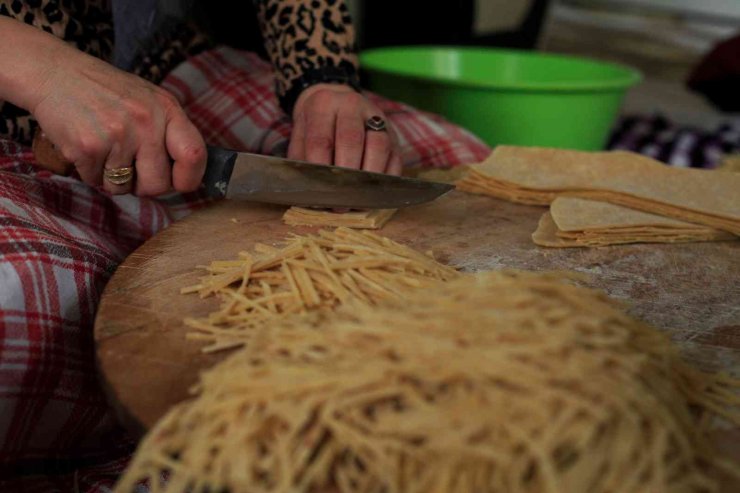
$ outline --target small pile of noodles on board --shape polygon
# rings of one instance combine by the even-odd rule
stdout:
[[[174,407],[143,440],[115,492],[131,493],[140,481],[147,481],[153,493],[208,492],[252,493],[301,492],[382,493],[444,493],[503,492],[511,493],[716,492],[715,470],[732,470],[733,465],[715,453],[706,435],[714,427],[740,423],[739,381],[725,375],[704,373],[685,364],[666,335],[630,317],[602,293],[567,283],[551,275],[505,272],[468,276],[374,306],[345,306],[333,314],[316,312],[257,329],[253,341],[201,376],[197,398]]]
[[[294,206],[285,212],[282,219],[285,224],[297,226],[334,226],[351,228],[356,229],[381,229],[391,218],[395,213],[397,209],[380,209],[360,211],[342,212],[335,212],[328,210],[306,208]]]
[[[186,319],[186,323],[193,331],[187,337],[211,343],[203,349],[209,352],[237,347],[249,341],[255,328],[289,315],[318,310],[331,310],[350,301],[373,306],[382,300],[406,295],[411,290],[429,287],[461,276],[457,271],[436,261],[431,254],[424,254],[386,238],[367,232],[359,232],[344,227],[333,231],[323,230],[315,234],[292,236],[280,249],[259,243],[254,253],[242,252],[236,260],[215,261],[205,268],[208,274],[197,284],[183,289],[184,294],[198,292],[202,298],[216,294],[223,300],[219,310],[202,319]]]

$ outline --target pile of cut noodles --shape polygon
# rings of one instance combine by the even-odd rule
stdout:
[[[241,346],[250,340],[256,327],[275,322],[288,315],[306,313],[310,311],[331,311],[343,304],[354,302],[373,306],[385,299],[401,297],[416,289],[426,288],[461,276],[457,271],[436,261],[430,253],[424,254],[386,238],[367,232],[360,232],[347,228],[338,228],[333,231],[323,230],[316,234],[294,235],[279,248],[262,244],[256,245],[254,253],[242,252],[237,260],[218,260],[205,267],[207,273],[198,284],[184,288],[181,292],[185,294],[197,292],[203,297],[218,295],[222,301],[221,309],[202,319],[186,319],[185,323],[193,330],[188,337],[210,343],[203,350],[210,352]]]
[[[317,311],[254,327],[251,342],[202,375],[196,397],[173,408],[145,438],[115,491],[132,493],[140,481],[147,481],[153,493],[244,493],[321,492],[361,493],[502,492],[510,493],[703,492],[716,491],[715,471],[738,469],[715,453],[706,436],[712,425],[740,424],[739,382],[726,375],[704,373],[685,364],[665,334],[627,315],[605,295],[549,275],[514,272],[500,272],[466,276],[371,305],[350,303],[334,312]]]

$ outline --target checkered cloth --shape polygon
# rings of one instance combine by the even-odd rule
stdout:
[[[740,119],[729,120],[713,130],[708,130],[677,125],[660,115],[629,115],[618,120],[607,147],[614,150],[627,150],[640,153],[675,167],[690,167],[712,169],[718,167],[725,156],[740,153]]]
[[[156,200],[126,196],[112,197],[73,178],[54,176],[38,169],[28,148],[0,140],[0,493],[107,492],[124,466],[133,445],[114,421],[96,378],[92,333],[94,316],[102,288],[125,256],[149,237],[205,202],[198,194],[178,195]],[[186,111],[209,143],[241,150],[273,154],[284,154],[291,125],[281,111],[274,93],[271,66],[253,54],[220,47],[191,59],[172,72],[162,85],[178,96]],[[490,149],[467,132],[438,117],[369,95],[386,113],[399,132],[403,162],[408,166],[446,166],[479,161],[488,155]]]

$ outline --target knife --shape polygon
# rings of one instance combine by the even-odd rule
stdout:
[[[276,157],[240,152],[209,146],[206,170],[203,182],[210,196],[277,204],[316,207],[334,207],[364,209],[379,209],[400,208],[431,201],[451,190],[455,186],[415,179],[368,172],[334,166],[322,165]]]
[[[213,146],[207,146],[207,163],[203,183],[208,195],[215,198],[235,199],[276,204],[312,207],[367,209],[381,209],[400,208],[431,201],[453,189],[452,185],[333,166],[328,166],[283,158],[235,151]],[[62,174],[71,170],[71,164],[65,161],[47,138],[39,131],[34,140],[33,147],[37,162],[46,169]]]

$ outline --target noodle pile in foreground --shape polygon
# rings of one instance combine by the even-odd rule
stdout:
[[[564,492],[687,492],[714,491],[713,468],[731,468],[716,455],[705,436],[715,415],[740,424],[739,382],[726,376],[705,374],[686,365],[668,339],[652,327],[630,318],[603,294],[566,283],[552,276],[509,272],[468,276],[373,307],[348,305],[334,314],[314,313],[257,329],[250,343],[202,375],[197,398],[174,407],[145,438],[115,491],[131,493],[139,480],[148,480],[153,492],[231,493],[316,492],[371,493]]]
[[[202,278],[200,284],[182,289],[182,293],[199,292],[202,298],[217,293],[223,300],[221,309],[204,319],[186,319],[186,325],[195,330],[188,337],[211,343],[203,351],[210,352],[239,346],[250,340],[256,327],[273,322],[287,315],[315,310],[332,310],[345,303],[356,302],[371,305],[388,298],[403,296],[411,290],[428,287],[461,276],[457,271],[434,260],[431,254],[423,254],[389,239],[367,232],[359,232],[346,228],[337,228],[334,232],[322,230],[316,235],[292,236],[281,249],[262,244],[255,247],[255,255],[241,251],[239,260],[215,261],[207,267],[208,275]]]

